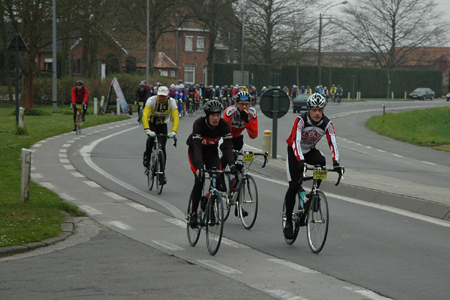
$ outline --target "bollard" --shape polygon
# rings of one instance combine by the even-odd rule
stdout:
[[[24,128],[24,108],[20,107],[19,110],[19,127]]]
[[[116,101],[117,113],[117,115],[120,115],[120,101],[118,98]]]
[[[348,101],[350,101],[351,94],[352,93],[348,92]]]
[[[32,153],[31,150],[26,149],[22,148],[22,152],[21,156],[22,162],[21,185],[21,202],[27,202],[29,201],[30,189],[30,183],[31,161],[31,157]]]
[[[407,98],[407,92],[405,90],[404,97],[405,101]]]
[[[104,107],[102,106],[104,106],[104,101],[105,97],[103,95],[101,98],[100,106]]]
[[[94,115],[97,115],[97,105],[98,99],[96,98],[94,98]]]
[[[391,99],[394,100],[394,92],[391,92]]]
[[[270,157],[271,149],[271,143],[272,135],[272,131],[268,130],[265,130],[263,136],[263,142],[262,151],[263,153],[267,152],[269,153],[268,157]]]

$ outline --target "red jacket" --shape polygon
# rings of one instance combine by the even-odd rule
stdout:
[[[71,94],[71,98],[72,104],[87,104],[87,103],[89,96],[89,92],[87,88],[83,86],[79,91],[75,86],[72,90]]]
[[[243,121],[240,116],[240,110],[235,106],[230,106],[225,109],[223,119],[227,121],[230,124],[232,137],[235,138],[243,134],[243,132],[246,128],[248,134],[251,139],[255,139],[258,135],[258,124],[257,115],[256,111],[254,107],[250,107],[249,110],[250,117],[248,122]]]

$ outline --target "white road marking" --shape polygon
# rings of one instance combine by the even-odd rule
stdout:
[[[392,300],[392,298],[390,298],[384,297],[375,293],[371,291],[359,288],[349,287],[343,287],[343,288],[354,292],[362,295],[370,299],[375,300]]]
[[[103,214],[103,213],[96,209],[90,206],[86,205],[80,205],[79,207],[89,215],[99,215]]]
[[[305,298],[303,298],[299,296],[297,296],[283,290],[266,290],[268,293],[280,298],[290,300],[308,300]]]
[[[425,161],[420,161],[423,163],[431,165],[437,165],[437,164]]]
[[[152,212],[156,212],[156,211],[143,205],[133,202],[128,202],[127,204],[132,207],[143,212],[149,213]]]
[[[101,186],[96,183],[97,182],[91,181],[83,181],[83,182],[91,187],[98,188]]]
[[[404,157],[402,156],[397,154],[393,154],[394,156],[399,157]]]
[[[72,197],[65,193],[63,193],[59,195],[65,200],[70,201],[76,201],[76,199]]]
[[[279,259],[270,259],[268,260],[285,266],[286,266],[298,271],[305,273],[311,273],[309,274],[317,273],[319,272],[312,270],[308,268],[291,262],[285,260]]]
[[[78,172],[71,172],[71,173],[74,177],[81,178],[86,177],[84,175]]]
[[[67,149],[60,149],[59,152],[62,152],[67,153]]]
[[[38,184],[42,186],[52,190],[56,190],[56,187],[50,183],[48,182],[38,182]]]
[[[116,227],[127,231],[132,230],[136,230],[136,229],[120,221],[111,221],[106,223],[108,223],[108,224]]]
[[[35,144],[31,147],[36,148],[37,148],[43,145],[41,144]]]
[[[236,270],[212,260],[196,260],[201,263],[217,270],[224,273],[231,274],[239,274],[243,272]]]
[[[76,169],[72,166],[74,165],[63,165],[65,169],[70,170]]]
[[[128,131],[133,130],[137,128],[141,128],[141,126],[135,126],[110,135],[99,139],[95,141],[88,146],[84,146],[80,151],[80,153],[83,157],[87,165],[88,165],[104,177],[107,178],[125,188],[143,197],[151,200],[161,205],[170,211],[177,219],[184,220],[185,218],[184,213],[173,205],[159,198],[150,195],[138,189],[131,185],[126,183],[119,179],[106,172],[95,164],[91,159],[90,154],[95,147],[97,145],[103,141]],[[115,127],[120,127],[119,125]]]
[[[74,140],[70,140],[65,143],[74,143],[76,141]]]
[[[62,163],[69,163],[71,162],[67,159],[60,159],[59,161]]]
[[[39,173],[31,173],[30,176],[34,179],[41,178],[45,178]]]
[[[164,220],[180,227],[185,228],[186,228],[186,222],[178,219],[172,218],[168,219],[166,219]]]
[[[222,243],[235,248],[245,249],[249,249],[251,248],[247,246],[234,241],[228,239],[223,237],[222,239]]]
[[[127,199],[113,192],[105,192],[102,194],[104,194],[109,197],[115,200],[127,200]]]
[[[68,157],[66,153],[62,153],[64,154],[59,154],[57,155],[61,158],[67,158]]]
[[[170,250],[178,251],[182,250],[186,250],[185,249],[178,246],[170,243],[166,241],[162,240],[152,240],[152,242],[166,248]]]

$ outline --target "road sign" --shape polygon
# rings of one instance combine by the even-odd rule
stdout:
[[[278,119],[284,116],[289,110],[290,104],[290,100],[287,94],[281,89],[270,89],[263,94],[260,100],[260,107],[264,115],[268,117],[273,119],[273,129],[272,158],[276,159],[277,155],[277,125]]]
[[[281,89],[270,89],[263,94],[260,100],[260,108],[264,115],[269,118],[273,118],[275,113],[277,113],[277,117],[280,118],[284,116],[289,110],[290,104],[290,100],[287,94]]]

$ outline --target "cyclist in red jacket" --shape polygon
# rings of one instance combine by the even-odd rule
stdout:
[[[78,104],[83,104],[83,109],[82,120],[84,123],[85,119],[85,115],[87,110],[87,103],[89,96],[89,90],[84,86],[83,81],[79,80],[76,83],[76,87],[73,88],[71,94],[71,100],[73,105]],[[76,121],[77,109],[74,109],[74,113],[73,117],[74,123],[74,127],[73,131],[76,131],[76,127],[75,125]]]

